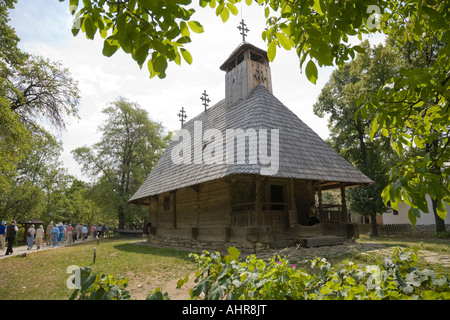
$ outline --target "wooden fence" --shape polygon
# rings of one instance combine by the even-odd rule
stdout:
[[[413,233],[413,229],[411,224],[385,224],[383,225],[377,225],[379,235],[382,236],[408,236],[412,234]],[[371,233],[371,228],[372,228],[371,224],[358,224],[359,233],[361,234],[366,233]]]

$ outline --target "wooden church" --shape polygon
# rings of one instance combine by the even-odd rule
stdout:
[[[344,239],[358,236],[354,224],[349,223],[345,199],[345,188],[373,183],[370,179],[355,168],[325,142],[272,94],[272,80],[267,52],[243,41],[219,68],[225,72],[225,99],[212,106],[183,125],[178,136],[171,142],[146,180],[130,200],[129,204],[149,207],[149,222],[145,232],[149,241],[155,243],[222,250],[234,245],[247,253],[299,244],[305,246],[341,244]],[[341,194],[341,203],[331,207],[322,204],[322,190],[339,189]]]

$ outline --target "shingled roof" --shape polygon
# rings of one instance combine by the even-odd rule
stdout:
[[[374,182],[354,167],[325,142],[311,129],[262,85],[258,85],[252,92],[249,97],[232,105],[227,105],[224,99],[184,124],[183,129],[188,130],[193,140],[194,134],[194,125],[195,121],[201,121],[203,131],[213,128],[221,131],[225,141],[225,129],[268,129],[279,129],[279,167],[277,173],[270,176],[277,177],[320,181],[324,185],[328,182],[334,182],[345,185],[360,185]],[[232,175],[245,174],[261,175],[261,168],[268,167],[259,163],[250,165],[246,156],[246,164],[227,164],[225,160],[225,150],[223,155],[224,161],[220,164],[174,164],[171,158],[171,151],[179,141],[173,141],[167,148],[143,184],[128,202],[137,204],[140,199],[185,187],[191,186]]]

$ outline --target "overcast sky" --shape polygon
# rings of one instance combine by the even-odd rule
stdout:
[[[192,43],[185,46],[193,56],[193,62],[190,66],[184,62],[179,66],[174,63],[169,64],[166,79],[150,78],[145,63],[142,71],[131,57],[119,50],[111,58],[102,56],[103,40],[98,33],[94,40],[88,40],[81,31],[76,38],[71,34],[72,18],[68,10],[69,1],[61,2],[57,0],[19,0],[14,11],[10,11],[11,25],[21,39],[20,48],[29,53],[39,55],[54,61],[60,61],[64,67],[69,69],[73,78],[77,81],[81,94],[79,109],[80,119],[68,118],[67,130],[57,135],[62,140],[64,149],[61,159],[69,173],[86,181],[70,152],[77,147],[92,145],[99,140],[98,126],[105,120],[101,112],[108,104],[120,96],[135,102],[148,111],[152,120],[159,122],[168,130],[180,129],[180,123],[177,114],[183,106],[190,120],[203,111],[200,96],[205,89],[211,101],[211,106],[223,99],[225,94],[225,73],[218,68],[241,42],[242,38],[237,27],[242,17],[250,30],[246,41],[267,51],[267,46],[260,37],[265,25],[265,21],[263,9],[254,4],[249,7],[244,4],[238,4],[239,14],[231,18],[224,24],[211,8],[200,8],[195,5],[196,11],[192,19],[200,21],[206,31],[201,34],[192,34]],[[309,82],[304,73],[300,73],[298,58],[294,50],[288,51],[278,48],[275,60],[271,65],[273,93],[279,100],[325,140],[328,136],[327,120],[314,115],[312,109],[323,86],[327,82],[332,71],[331,67],[319,69],[319,78],[316,85]]]

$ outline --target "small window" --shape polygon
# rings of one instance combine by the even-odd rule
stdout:
[[[258,62],[264,64],[265,64],[265,58],[261,55],[255,52],[251,51],[250,52],[250,59],[253,61]]]
[[[399,214],[398,210],[393,210],[393,215],[398,215]]]
[[[170,198],[169,196],[165,196],[164,199],[164,211],[169,211],[170,209]]]

